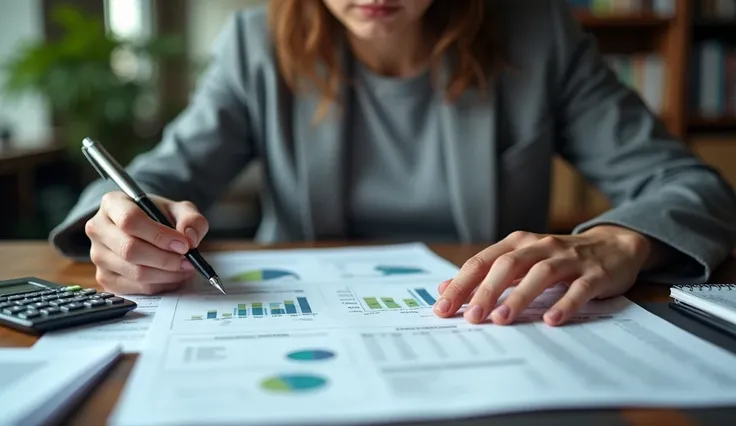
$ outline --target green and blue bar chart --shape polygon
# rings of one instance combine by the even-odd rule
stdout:
[[[252,318],[267,317],[303,315],[312,315],[313,313],[311,305],[306,297],[297,297],[294,299],[287,299],[280,301],[266,302],[253,302],[239,303],[231,309],[224,310],[210,309],[201,314],[191,316],[189,320],[214,320]]]
[[[362,297],[362,301],[369,310],[376,310],[415,309],[433,306],[437,300],[424,288],[407,289],[408,295],[398,297],[386,296],[366,296]]]

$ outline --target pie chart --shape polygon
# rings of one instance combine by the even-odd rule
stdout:
[[[379,265],[375,267],[376,271],[380,272],[384,275],[388,276],[393,275],[402,275],[421,274],[426,273],[423,269],[415,267],[407,266],[380,265]]]
[[[327,383],[327,379],[319,376],[306,374],[286,374],[267,378],[261,382],[261,388],[269,392],[286,394],[291,393],[300,393],[314,391],[324,387]]]
[[[308,350],[303,350],[291,352],[287,356],[290,360],[310,362],[311,361],[321,361],[331,359],[335,357],[335,353],[327,350],[313,349]]]
[[[230,277],[230,281],[245,282],[252,282],[288,279],[298,280],[299,276],[293,272],[281,269],[257,269],[237,274]]]

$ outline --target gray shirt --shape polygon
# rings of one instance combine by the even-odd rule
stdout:
[[[379,75],[356,62],[353,67],[356,84],[352,93],[350,141],[351,163],[348,224],[351,235],[355,239],[457,241],[444,168],[441,134],[438,129],[439,118],[429,70],[408,78],[394,78]]]

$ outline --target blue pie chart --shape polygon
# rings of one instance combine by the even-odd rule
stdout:
[[[302,350],[291,352],[287,356],[290,360],[299,361],[304,361],[308,362],[313,361],[322,361],[334,358],[336,355],[335,353],[327,350],[315,349],[311,349],[309,350]]]
[[[324,387],[327,383],[327,379],[319,376],[308,374],[285,374],[267,378],[260,383],[261,388],[272,393],[283,393],[287,394],[314,391]]]
[[[395,275],[400,275],[423,274],[427,272],[422,269],[416,267],[404,266],[377,265],[375,268],[376,271],[380,272],[384,275],[388,276]]]

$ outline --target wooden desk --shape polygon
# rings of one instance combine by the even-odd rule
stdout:
[[[35,276],[64,284],[76,284],[99,288],[94,279],[93,265],[73,263],[61,257],[46,242],[0,242],[0,280],[22,276]],[[492,425],[549,424],[571,425],[578,424],[688,426],[702,424],[696,420],[704,416],[693,416],[694,411],[631,409],[615,410],[595,410],[535,413],[499,416],[493,418]],[[127,355],[108,372],[103,380],[80,405],[68,420],[67,424],[76,425],[104,424],[115,405],[135,362],[136,356]],[[460,266],[466,259],[479,251],[483,247],[468,245],[431,245],[433,251]],[[668,297],[668,288],[660,286],[649,286],[642,284],[626,295],[636,302],[666,301]],[[0,329],[0,347],[30,347],[36,339],[7,329]],[[256,249],[264,246],[238,242],[217,242],[202,249],[217,251],[240,249]],[[713,279],[722,282],[736,282],[736,261],[732,260],[725,263]],[[317,247],[338,246],[342,244],[302,244],[269,246],[268,248]],[[488,424],[477,419],[461,424]],[[709,417],[707,410],[701,410],[697,413],[705,413],[705,418]]]

